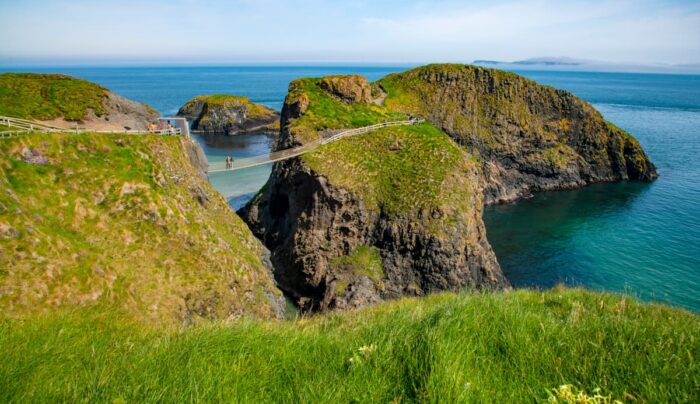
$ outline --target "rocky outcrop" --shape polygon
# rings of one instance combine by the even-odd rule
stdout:
[[[264,188],[239,214],[270,250],[277,284],[305,310],[347,309],[405,295],[419,295],[440,290],[504,288],[508,284],[487,241],[485,228],[481,217],[483,201],[477,165],[445,135],[431,126],[391,128],[325,146],[307,157],[288,160],[274,165],[272,175]],[[292,82],[284,108],[279,148],[305,141],[298,134],[300,128],[316,131],[324,129],[325,123],[317,120],[313,128],[304,115],[315,107],[314,102],[324,102],[324,108],[346,108],[346,102],[360,109],[367,101],[351,102],[326,84],[329,80]],[[344,84],[343,77],[332,78],[335,88],[351,88],[359,79],[350,76]],[[368,162],[362,154],[368,153],[377,159]],[[372,119],[383,120],[384,116],[378,112]],[[355,175],[347,176],[351,166],[356,170]],[[330,105],[326,95],[331,95],[335,103]]]
[[[365,77],[358,75],[349,75],[345,76],[339,75],[327,76],[322,78],[319,83],[321,88],[329,93],[334,95],[348,102],[363,103],[369,103],[372,99],[372,90],[370,85]]]
[[[103,131],[111,131],[118,132],[131,130],[144,131],[148,130],[149,124],[158,122],[160,114],[146,104],[127,99],[112,92],[108,91],[103,101],[103,105],[106,112],[101,115],[96,115],[94,110],[89,110],[86,116],[77,123],[79,127]],[[44,121],[55,126],[70,128],[75,127],[75,123],[59,120]]]
[[[192,121],[192,130],[207,133],[217,133],[229,135],[234,135],[253,132],[268,132],[276,134],[279,129],[279,113],[262,105],[250,102],[246,97],[227,95],[212,95],[208,96],[198,96],[189,101],[178,111],[178,115]]]
[[[461,65],[432,65],[385,77],[378,83],[389,93],[383,104],[388,108],[422,116],[447,133],[458,143],[480,158],[486,182],[485,203],[509,202],[538,191],[578,188],[594,182],[629,180],[653,180],[657,175],[655,168],[637,141],[632,136],[608,122],[589,104],[568,92],[539,84],[515,74],[497,70]]]

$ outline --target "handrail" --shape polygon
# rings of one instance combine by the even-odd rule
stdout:
[[[21,129],[18,131],[6,131],[4,132],[23,133],[35,131],[38,132],[61,133],[116,133],[141,134],[181,135],[182,131],[180,128],[166,129],[152,131],[146,130],[128,130],[124,131],[104,130],[97,130],[86,128],[73,128],[75,129],[57,127],[19,118],[0,116],[0,125]],[[0,135],[0,138],[9,136]]]
[[[386,122],[358,128],[349,129],[338,133],[332,136],[316,142],[308,143],[304,145],[267,154],[243,158],[235,160],[231,167],[223,168],[219,168],[225,162],[220,162],[214,163],[216,168],[208,170],[208,173],[215,173],[232,171],[244,169],[276,162],[299,156],[314,150],[320,146],[326,144],[336,141],[349,136],[367,133],[383,128],[394,126],[404,126],[421,124],[425,120],[419,119],[411,120]]]

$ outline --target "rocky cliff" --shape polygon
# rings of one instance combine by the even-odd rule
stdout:
[[[192,140],[179,137],[89,134],[35,134],[0,141],[0,310],[9,317],[23,317],[32,313],[91,306],[116,308],[131,317],[152,323],[187,324],[203,319],[229,320],[245,316],[272,318],[282,316],[285,301],[275,286],[267,251],[229,207],[225,199],[212,188],[202,171],[205,161],[202,152]]]
[[[113,93],[107,89],[94,83],[64,75],[53,74],[5,73],[0,75],[0,115],[39,121],[51,125],[66,128],[73,128],[77,127],[98,130],[121,132],[125,130],[147,130],[149,123],[155,122],[160,115],[146,104],[132,101]]]
[[[358,127],[415,116],[424,117],[429,122],[418,126],[388,128],[328,144],[299,158],[275,164],[270,180],[259,194],[240,212],[253,231],[271,249],[277,284],[305,309],[350,308],[401,295],[460,288],[499,288],[508,286],[488,242],[481,216],[483,204],[515,200],[536,191],[575,188],[597,181],[650,180],[656,178],[656,170],[635,138],[605,120],[592,106],[567,92],[540,85],[515,74],[463,65],[432,65],[389,76],[371,85],[361,76],[334,76],[318,79],[300,79],[291,83],[282,113],[281,134],[276,146],[280,149],[316,141],[343,128]]]
[[[500,288],[508,285],[487,241],[484,225],[481,219],[482,203],[481,182],[475,160],[461,149],[443,133],[430,124],[389,128],[326,145],[303,157],[275,164],[270,180],[252,202],[239,213],[272,252],[272,260],[278,285],[304,309],[315,310],[358,307],[384,299],[405,295],[419,295],[433,291],[466,288]],[[405,115],[371,104],[371,89],[366,80],[357,76],[324,78],[293,81],[283,111],[282,129],[277,148],[313,141],[340,128],[363,126],[387,120],[406,119]]]
[[[479,158],[486,183],[484,193],[486,203],[513,201],[536,191],[577,188],[593,182],[628,180],[652,180],[657,177],[656,170],[637,141],[630,135],[604,119],[590,104],[565,91],[541,85],[515,74],[493,69],[461,65],[429,65],[381,79],[378,83],[388,94],[383,103],[387,108],[421,116],[448,134],[467,150]]]
[[[229,95],[210,95],[206,96],[198,96],[187,102],[178,112],[178,116],[182,116],[192,121],[192,130],[210,133],[220,133],[230,135],[234,135],[252,132],[270,132],[276,134],[279,129],[279,113],[262,105],[253,103],[244,97]]]

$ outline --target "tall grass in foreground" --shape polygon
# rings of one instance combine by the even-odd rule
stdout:
[[[85,310],[57,315],[42,315],[25,321],[5,320],[0,324],[0,402],[81,401],[95,402],[190,401],[298,402],[529,402],[548,399],[548,392],[566,383],[583,392],[599,391],[621,401],[666,402],[699,402],[700,375],[696,359],[699,355],[700,317],[685,311],[635,302],[630,298],[581,290],[554,289],[543,293],[523,290],[507,293],[436,295],[421,299],[406,299],[359,311],[327,315],[287,322],[244,321],[236,324],[202,326],[185,330],[160,331],[121,321],[117,314]]]

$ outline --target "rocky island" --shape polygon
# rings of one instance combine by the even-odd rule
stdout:
[[[121,132],[131,130],[147,131],[149,124],[156,122],[160,114],[146,104],[126,99],[97,84],[62,74],[4,73],[0,75],[0,114],[16,118],[35,120],[41,123],[63,128],[89,128],[95,130]]]
[[[235,135],[254,132],[264,132],[276,135],[279,129],[279,113],[265,106],[251,102],[247,97],[220,94],[214,95],[196,96],[180,108],[177,115],[184,117],[191,121],[193,131],[203,133],[214,133],[230,135]]]
[[[417,115],[428,121],[418,126],[387,128],[322,146],[312,153],[276,164],[265,188],[239,213],[271,251],[277,284],[304,309],[316,310],[357,307],[402,295],[419,295],[439,290],[508,288],[487,238],[481,215],[484,204],[511,201],[537,191],[576,188],[596,181],[651,180],[656,177],[655,168],[635,139],[607,121],[587,103],[569,93],[540,85],[511,73],[463,65],[429,65],[371,83],[359,76],[334,76],[317,79],[300,79],[291,83],[284,105],[278,149],[313,142],[342,128],[360,127]]]

